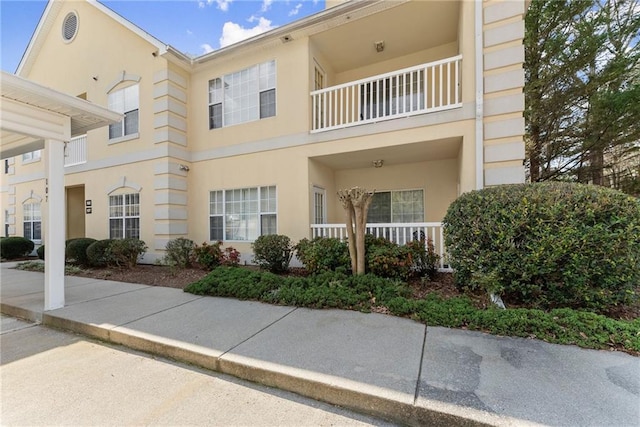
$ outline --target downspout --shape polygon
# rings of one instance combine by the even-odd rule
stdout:
[[[483,77],[483,19],[482,15],[483,9],[482,4],[484,0],[475,0],[475,90],[475,101],[476,105],[475,112],[475,140],[476,144],[475,148],[476,154],[475,158],[476,162],[476,177],[475,181],[477,190],[484,188],[483,169],[484,165],[483,144],[483,96],[484,92]]]

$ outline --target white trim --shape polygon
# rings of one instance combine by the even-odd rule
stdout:
[[[117,190],[121,188],[130,188],[138,192],[142,191],[142,186],[134,182],[131,182],[127,180],[126,176],[122,176],[116,184],[106,188],[107,195],[110,195]]]
[[[483,53],[483,0],[474,0],[475,12],[475,100],[476,104],[475,113],[475,173],[475,188],[478,190],[484,188],[484,144],[483,140],[484,134],[483,124],[484,117],[483,106],[484,98]]]
[[[30,200],[37,200],[38,203],[42,203],[43,197],[39,195],[32,190],[30,190],[30,192],[28,196],[22,200],[21,205],[23,205],[29,201]]]
[[[141,81],[141,76],[133,74],[128,74],[124,69],[115,80],[113,80],[109,86],[107,86],[106,93],[108,94],[117,86],[121,83],[127,81],[132,81],[138,83]]]
[[[110,139],[108,140],[107,145],[111,145],[120,143],[135,139],[137,139],[140,137],[139,132],[134,133],[126,135],[116,138]]]

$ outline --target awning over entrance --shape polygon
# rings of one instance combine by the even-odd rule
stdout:
[[[0,72],[0,158],[4,159],[40,149],[44,149],[47,184],[47,194],[46,207],[43,211],[45,250],[45,311],[64,307],[64,249],[65,227],[64,174],[64,144],[72,137],[122,120],[122,115],[84,100],[60,92],[6,72]]]

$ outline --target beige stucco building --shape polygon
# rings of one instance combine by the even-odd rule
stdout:
[[[524,182],[523,48],[525,1],[353,1],[328,1],[325,11],[194,59],[183,54],[94,1],[50,1],[17,71],[19,76],[124,114],[124,121],[69,140],[65,149],[66,237],[139,237],[150,247],[144,261],[152,262],[161,257],[168,240],[185,236],[198,243],[220,240],[239,249],[245,261],[251,262],[251,242],[262,233],[286,234],[294,241],[314,235],[340,235],[344,214],[336,190],[358,186],[377,190],[369,216],[370,230],[403,243],[421,231],[433,238],[441,252],[440,223],[449,204],[463,192],[494,185]],[[23,235],[43,244],[39,217],[47,198],[42,151],[3,160],[1,195],[6,235]]]

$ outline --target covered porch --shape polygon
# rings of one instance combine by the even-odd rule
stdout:
[[[64,288],[65,218],[65,190],[64,183],[65,145],[74,137],[118,121],[122,119],[122,115],[76,97],[70,96],[9,73],[1,72],[0,77],[1,100],[0,105],[0,158],[5,159],[44,148],[46,186],[44,206],[42,210],[45,248],[45,275],[44,310],[51,310],[65,306]]]
[[[462,171],[460,165],[462,137],[458,137],[357,151],[326,155],[309,158],[310,214],[310,227],[309,234],[312,238],[320,236],[346,238],[345,212],[336,195],[338,190],[358,186],[375,192],[373,201],[369,209],[367,221],[367,232],[377,237],[384,237],[400,245],[416,240],[424,239],[433,243],[435,251],[441,256],[441,268],[446,268],[448,263],[446,257],[441,222],[450,203],[458,197]]]

